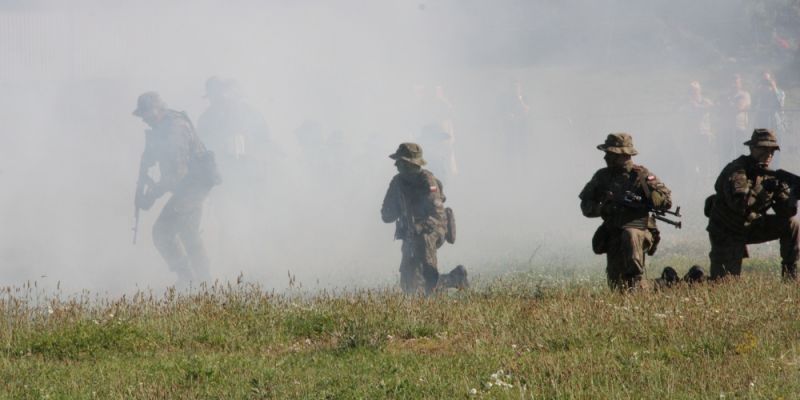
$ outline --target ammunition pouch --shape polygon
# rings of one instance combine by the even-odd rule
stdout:
[[[449,244],[454,244],[456,239],[456,223],[454,214],[453,210],[449,207],[445,208],[446,222],[446,228],[445,239]]]
[[[709,218],[710,218],[714,205],[716,194],[712,194],[705,199],[704,208],[704,215]]]

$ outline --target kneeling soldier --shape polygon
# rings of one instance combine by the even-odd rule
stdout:
[[[616,290],[632,289],[642,286],[645,272],[645,253],[653,255],[659,240],[659,233],[650,210],[668,210],[671,206],[670,190],[644,167],[633,164],[631,157],[638,153],[633,146],[632,137],[625,133],[612,133],[597,148],[605,152],[605,160],[607,167],[598,170],[580,193],[581,209],[585,217],[602,217],[603,223],[596,232],[593,239],[593,249],[596,254],[607,253],[607,265],[606,270],[609,287]]]
[[[718,279],[730,275],[738,276],[741,272],[742,259],[747,256],[747,244],[779,240],[782,263],[782,276],[788,280],[796,280],[799,249],[798,240],[800,225],[795,217],[797,210],[797,198],[788,185],[774,178],[767,169],[772,161],[774,152],[780,150],[775,133],[766,129],[755,129],[749,141],[743,143],[749,147],[750,154],[741,156],[724,167],[715,184],[715,193],[706,200],[705,212],[709,219],[707,228],[711,245],[710,258],[710,279]],[[775,213],[767,214],[770,209]]]
[[[402,257],[400,269],[402,290],[406,293],[417,293],[420,289],[424,289],[425,294],[431,294],[437,286],[439,278],[437,266],[437,249],[443,245],[446,239],[448,222],[444,204],[446,198],[440,181],[429,171],[422,168],[426,163],[422,156],[422,148],[416,143],[402,143],[394,154],[388,156],[394,160],[399,173],[395,175],[391,181],[383,202],[381,210],[382,220],[387,223],[396,223],[395,238],[402,240]]]

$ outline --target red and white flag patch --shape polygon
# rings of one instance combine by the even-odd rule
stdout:
[[[651,181],[656,179],[657,178],[653,175],[649,175],[647,178],[648,181]]]
[[[438,186],[437,186],[433,185],[435,186],[430,186],[430,192],[438,192]]]

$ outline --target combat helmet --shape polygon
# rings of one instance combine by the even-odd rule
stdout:
[[[137,108],[133,111],[133,115],[141,117],[145,111],[149,110],[160,109],[165,109],[167,104],[163,101],[158,93],[154,91],[150,91],[142,94],[138,97],[137,102]]]
[[[773,131],[768,129],[759,128],[754,130],[751,136],[751,139],[743,143],[745,145],[755,147],[764,147],[775,148],[776,150],[780,150],[780,148],[777,141],[777,137]]]
[[[597,146],[597,149],[607,152],[618,154],[637,155],[638,151],[633,146],[633,141],[631,136],[627,133],[612,133],[608,135],[604,143]]]
[[[423,154],[421,146],[415,143],[406,142],[408,143],[401,143],[395,153],[389,155],[390,158],[396,160],[403,160],[415,165],[424,166],[427,162],[422,158]]]

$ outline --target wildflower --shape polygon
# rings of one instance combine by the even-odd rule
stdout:
[[[469,393],[470,396],[474,396],[477,395],[477,389],[473,388],[471,388],[468,393]]]

